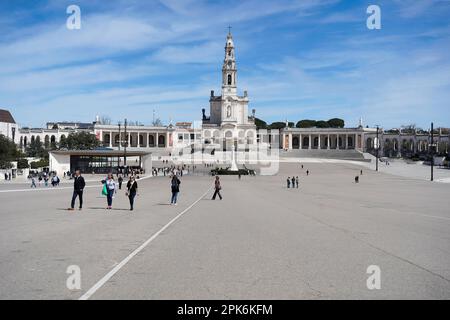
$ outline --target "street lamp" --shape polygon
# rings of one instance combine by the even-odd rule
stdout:
[[[119,138],[118,145],[118,149],[120,152],[121,142],[122,144],[121,135],[121,124],[122,123],[118,122]]]
[[[125,128],[124,129],[125,138],[124,153],[124,164],[126,172],[127,172],[127,167],[126,169],[127,163],[127,155],[126,155],[128,143],[127,128],[127,119],[125,119],[124,124]]]
[[[380,145],[379,140],[379,125],[376,125],[376,138],[374,144],[374,145],[376,152],[376,171],[379,171],[379,149]]]
[[[431,140],[429,146],[429,153],[431,156],[431,181],[434,181],[434,152],[435,148],[434,139],[434,124],[432,121],[431,126]]]

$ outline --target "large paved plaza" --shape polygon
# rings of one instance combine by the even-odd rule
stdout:
[[[234,176],[222,177],[224,200],[212,201],[212,178],[207,176],[183,176],[179,206],[169,206],[169,180],[163,176],[139,181],[140,192],[134,213],[130,213],[124,191],[116,196],[113,211],[105,211],[106,201],[100,194],[101,184],[90,181],[85,191],[85,210],[71,213],[66,210],[71,197],[70,184],[63,184],[59,190],[29,190],[25,184],[0,185],[0,299],[77,299],[81,297],[93,299],[371,299],[407,298],[450,299],[450,185],[377,173],[365,168],[359,184],[354,184],[354,177],[362,167],[351,164],[306,163],[303,171],[298,163],[282,163],[278,176],[243,177],[240,181]],[[66,288],[67,268],[72,264],[81,268],[81,290],[71,291]],[[378,265],[381,271],[381,290],[369,290],[366,285],[369,265]],[[285,179],[293,174],[300,177],[300,189],[286,189]],[[306,177],[306,168],[312,172]]]

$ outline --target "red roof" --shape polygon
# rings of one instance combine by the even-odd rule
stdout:
[[[11,123],[15,124],[16,123],[10,112],[6,110],[0,109],[0,122],[5,123]]]

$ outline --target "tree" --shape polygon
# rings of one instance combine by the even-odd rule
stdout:
[[[273,129],[277,130],[281,129],[286,128],[286,122],[273,122],[269,127],[269,129]],[[289,122],[288,125],[291,129],[294,125],[294,123],[293,122]]]
[[[258,118],[255,118],[255,124],[257,128],[257,130],[262,129],[267,129],[267,123],[264,121]]]
[[[67,142],[65,135],[63,135],[60,137],[60,141],[59,143],[60,147],[62,145],[66,145],[66,140]]]
[[[77,150],[92,150],[100,146],[100,142],[95,135],[88,132],[77,132],[75,133],[70,133],[67,138],[63,140],[61,138],[59,149]]]
[[[0,169],[5,169],[3,170],[11,169],[13,166],[11,162],[5,159],[0,159]]]
[[[21,156],[21,154],[17,148],[16,144],[14,142],[3,135],[0,135],[0,169],[8,169],[12,168],[12,164],[11,161],[15,160]]]
[[[3,135],[0,135],[0,159],[2,159],[10,161],[16,159],[20,154],[19,150],[18,150],[16,145],[14,142]]]
[[[321,121],[317,121],[315,126],[318,128],[329,128],[330,126],[328,122],[327,121],[319,120]]]
[[[345,123],[344,120],[338,118],[334,118],[327,121],[330,127],[333,128],[343,128],[345,127]]]
[[[297,128],[311,128],[316,126],[316,121],[314,120],[300,120],[302,121],[298,121],[296,125]]]
[[[27,159],[21,158],[22,159],[18,159],[17,164],[17,169],[25,169],[29,168],[29,164]]]
[[[42,158],[48,156],[48,154],[45,149],[41,141],[37,139],[34,140],[33,139],[27,147],[26,152],[29,157],[37,157]]]
[[[407,125],[402,125],[401,128],[402,133],[413,134],[415,133],[417,129],[420,129],[418,128],[417,128],[415,124],[409,124]]]
[[[49,165],[49,160],[47,159],[40,159],[39,161],[35,161],[30,163],[30,165],[31,169],[37,169],[50,166]]]

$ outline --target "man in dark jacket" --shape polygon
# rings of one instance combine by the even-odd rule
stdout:
[[[177,205],[177,200],[178,194],[180,191],[180,186],[181,182],[175,174],[172,175],[171,184],[171,188],[172,194],[171,201],[171,205]]]
[[[83,177],[81,175],[79,170],[76,170],[74,178],[74,189],[71,204],[71,208],[68,209],[72,211],[74,210],[74,209],[76,198],[79,197],[79,210],[82,210],[83,200],[83,191],[85,187],[85,181]]]

